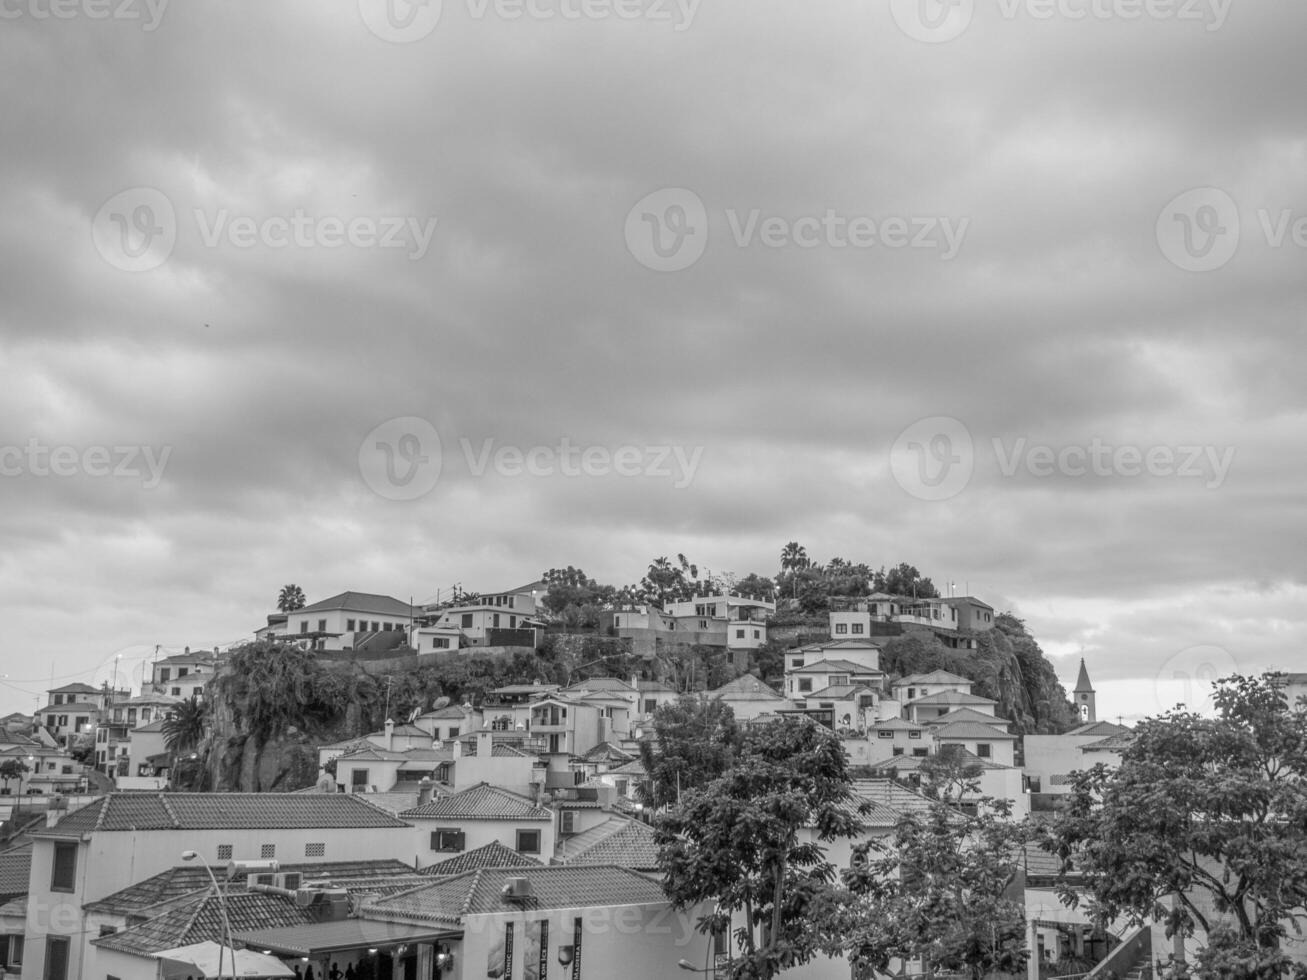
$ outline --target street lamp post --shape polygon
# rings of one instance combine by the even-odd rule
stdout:
[[[230,978],[236,980],[235,953],[232,939],[225,893],[207,862],[203,862],[203,866],[207,872],[219,901],[219,905],[227,951],[231,953],[231,967]],[[279,867],[279,863],[273,860],[245,861],[232,860],[227,865],[229,878],[239,871],[276,871]],[[223,963],[224,945],[219,943],[218,980],[223,977]],[[198,852],[190,849],[181,854],[184,861],[192,861],[199,857]]]

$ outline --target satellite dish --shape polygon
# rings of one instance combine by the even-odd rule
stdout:
[[[450,704],[451,700],[449,697],[439,697],[434,703],[433,710],[439,710],[446,707]]]
[[[409,724],[413,723],[418,718],[422,712],[422,706],[418,704],[411,712],[407,720]]]

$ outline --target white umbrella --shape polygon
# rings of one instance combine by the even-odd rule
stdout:
[[[185,980],[188,976],[198,980],[203,977],[218,980],[220,954],[222,958],[221,977],[232,976],[232,952],[211,940],[152,954],[160,961],[160,980]],[[294,971],[275,957],[250,950],[235,950],[235,976],[253,978],[294,978]]]

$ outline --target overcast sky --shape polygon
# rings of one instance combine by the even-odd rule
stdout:
[[[652,557],[681,552],[714,572],[774,574],[784,542],[878,566],[903,561],[1026,619],[1069,687],[1082,654],[1100,688],[1100,715],[1153,713],[1207,674],[1302,666],[1307,642],[1304,530],[1307,216],[1306,6],[1297,0],[990,0],[788,3],[765,0],[434,0],[212,1],[2,0],[0,227],[0,594],[5,595],[1,709],[30,711],[51,685],[133,676],[157,645],[170,652],[247,639],[289,581],[315,600],[349,589],[425,599],[457,582],[479,592],[521,585],[551,566],[576,564],[603,582],[636,582]]]

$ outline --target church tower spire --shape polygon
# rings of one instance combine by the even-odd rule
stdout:
[[[1096,721],[1096,695],[1088,674],[1083,656],[1080,663],[1077,681],[1073,691],[1073,695],[1077,710],[1079,712],[1082,723],[1091,723]]]

